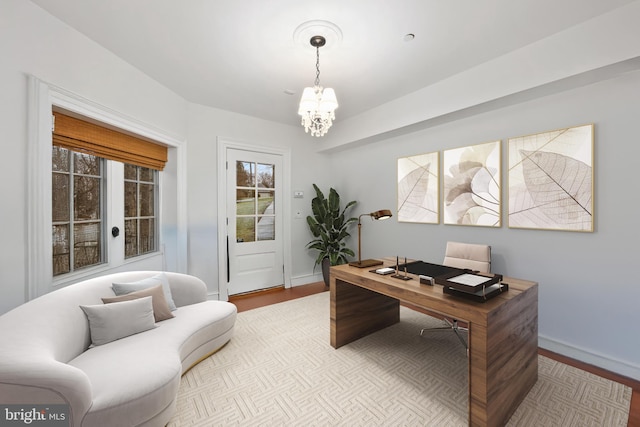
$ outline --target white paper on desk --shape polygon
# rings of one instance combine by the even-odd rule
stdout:
[[[469,286],[476,286],[487,282],[492,280],[492,278],[470,274],[461,274],[463,275],[453,277],[446,280],[447,281],[464,285]]]

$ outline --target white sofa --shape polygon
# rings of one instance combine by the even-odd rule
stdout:
[[[139,271],[112,274],[88,280],[62,288],[23,304],[0,317],[0,404],[69,404],[71,426],[164,426],[175,413],[175,403],[182,373],[225,345],[232,337],[237,311],[235,305],[221,301],[207,301],[206,285],[199,279],[188,275],[166,272],[171,295],[177,307],[172,318],[155,323],[154,328],[101,345],[93,346],[89,321],[80,305],[103,305],[102,298],[115,295],[112,289],[112,283],[130,283],[157,276],[159,272]]]

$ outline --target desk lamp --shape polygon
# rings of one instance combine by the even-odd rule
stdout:
[[[358,217],[358,261],[352,262],[348,264],[355,267],[362,268],[378,265],[384,263],[382,261],[373,259],[361,260],[361,218],[364,216],[370,216],[374,220],[383,220],[392,217],[392,214],[390,210],[379,210],[374,212],[363,214]]]

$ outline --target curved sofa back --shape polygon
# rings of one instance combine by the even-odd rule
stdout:
[[[135,271],[111,274],[86,280],[54,291],[27,302],[0,316],[0,341],[5,350],[10,350],[13,357],[18,356],[23,350],[25,358],[42,357],[66,363],[86,351],[90,344],[90,334],[88,320],[79,305],[102,304],[102,297],[114,295],[111,287],[113,282],[122,283],[133,282],[151,277],[161,272],[153,271]],[[169,280],[173,298],[177,306],[183,306],[206,300],[206,285],[196,277],[177,273],[165,272]],[[0,365],[4,362],[3,350],[0,350]]]

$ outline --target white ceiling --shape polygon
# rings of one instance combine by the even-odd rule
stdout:
[[[305,40],[294,40],[294,32],[303,23],[316,20],[329,21],[341,30],[341,40],[332,32],[327,33],[329,45],[320,49],[320,84],[335,89],[340,106],[336,113],[336,123],[531,43],[629,3],[634,0],[324,0],[315,2],[291,0],[31,0],[36,4],[191,102],[293,125],[298,125],[297,106],[302,89],[313,84],[315,77],[315,48],[311,47],[305,34]],[[416,34],[413,41],[403,41],[407,33]]]

